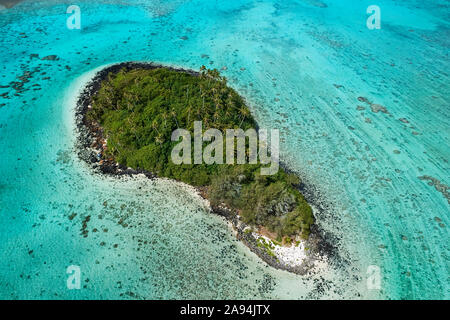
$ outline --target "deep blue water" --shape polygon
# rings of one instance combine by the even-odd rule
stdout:
[[[80,1],[82,30],[69,30],[66,25],[68,1],[25,1],[8,10],[0,10],[0,86],[0,127],[0,298],[360,298],[449,298],[449,120],[449,21],[449,1],[376,1],[381,10],[381,30],[368,30],[366,9],[372,1],[291,0],[269,1],[160,1]],[[119,180],[95,175],[75,156],[73,110],[76,95],[97,67],[126,60],[154,61],[198,70],[201,65],[218,68],[247,100],[261,127],[281,129],[283,161],[299,173],[323,208],[317,222],[336,237],[340,255],[348,263],[331,265],[317,275],[301,277],[269,268],[233,237],[225,222],[207,212],[202,201],[185,187],[168,181],[148,181],[140,177]],[[78,264],[82,273],[82,290],[66,289],[66,267]],[[381,267],[381,290],[367,290],[366,272],[369,265]],[[57,55],[59,60],[42,60],[33,55]],[[10,82],[23,82],[23,90]]]

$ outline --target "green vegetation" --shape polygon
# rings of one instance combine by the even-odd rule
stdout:
[[[300,181],[297,177],[280,169],[277,174],[270,176],[259,175],[262,164],[226,165],[188,164],[176,165],[171,160],[171,151],[178,142],[171,142],[171,133],[179,127],[194,132],[194,121],[203,121],[203,130],[214,128],[223,131],[227,129],[240,128],[246,130],[257,126],[242,98],[232,89],[228,87],[226,79],[220,76],[217,70],[208,70],[202,66],[201,73],[197,76],[183,72],[162,68],[149,70],[137,69],[110,74],[103,82],[99,91],[93,98],[92,107],[87,114],[88,120],[95,122],[103,127],[107,142],[106,157],[111,157],[124,166],[146,170],[162,177],[172,178],[196,186],[207,187],[208,197],[213,205],[225,204],[231,208],[239,211],[244,221],[252,225],[266,227],[280,237],[298,234],[308,238],[310,226],[314,221],[311,209],[300,192],[296,188]]]
[[[273,251],[275,248],[269,241],[269,243],[263,238],[261,237],[257,239],[257,246],[260,248],[264,248],[268,255],[273,256],[271,257],[276,257],[276,256]]]

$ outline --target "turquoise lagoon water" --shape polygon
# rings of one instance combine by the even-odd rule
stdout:
[[[265,1],[159,1],[76,1],[81,8],[82,30],[68,30],[66,24],[68,1],[25,1],[8,10],[0,10],[0,86],[0,114],[0,298],[62,299],[101,298],[146,299],[183,298],[392,298],[449,298],[449,124],[449,1],[376,1],[381,10],[381,30],[368,30],[366,24],[368,1],[269,0]],[[281,129],[283,161],[302,176],[319,210],[317,223],[330,234],[340,258],[315,275],[298,276],[269,268],[235,238],[224,220],[209,213],[202,200],[183,185],[163,180],[151,181],[141,177],[116,179],[95,175],[76,157],[73,107],[79,91],[96,69],[111,63],[133,60],[150,61],[196,69],[203,65],[220,69],[234,87],[246,98],[261,127]],[[66,268],[70,265],[81,266],[82,283],[81,290],[68,290]],[[373,264],[381,269],[381,290],[367,288],[367,268]],[[26,79],[22,90],[17,91],[8,84]],[[59,60],[41,60],[31,54],[59,56]],[[360,101],[361,96],[385,109]]]

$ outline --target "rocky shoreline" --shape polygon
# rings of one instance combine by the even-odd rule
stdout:
[[[153,69],[162,67],[191,74],[196,76],[200,74],[191,70],[178,69],[151,63],[137,62],[125,62],[112,65],[102,69],[86,84],[76,103],[75,118],[77,131],[76,149],[79,157],[90,165],[97,172],[104,174],[116,176],[143,174],[150,179],[158,178],[155,174],[144,170],[137,170],[125,167],[115,162],[114,158],[107,158],[104,152],[107,141],[103,135],[103,131],[99,124],[88,121],[86,116],[91,104],[91,97],[97,93],[100,88],[102,82],[110,72],[117,72],[122,69],[129,71],[136,68],[145,69]],[[237,238],[241,241],[253,252],[269,265],[275,268],[302,275],[312,272],[317,261],[325,261],[335,253],[335,248],[327,242],[316,224],[312,226],[308,241],[301,240],[309,250],[303,259],[300,265],[292,265],[281,260],[259,243],[259,239],[254,232],[249,232],[250,227],[240,220],[238,213],[224,206],[211,206],[212,212],[225,218],[232,226]],[[201,188],[196,188],[198,193],[207,200],[205,190]],[[300,189],[306,188],[303,184]]]

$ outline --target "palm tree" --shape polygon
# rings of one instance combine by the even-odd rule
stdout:
[[[166,112],[164,112],[163,111],[162,116],[164,120],[164,128],[166,128],[167,117],[168,117]]]
[[[177,124],[177,128],[179,128],[179,125],[176,117],[176,113],[173,109],[171,112],[171,114],[175,120],[176,124]]]
[[[156,130],[159,135],[160,133],[158,129],[158,121],[157,123],[156,118],[152,123],[152,128]]]
[[[226,105],[229,107],[226,109],[234,108],[234,102],[233,97],[231,93],[230,92],[227,96],[226,101]]]
[[[208,69],[207,72],[208,76],[213,79],[216,80],[220,78],[220,74],[217,69],[213,69],[213,70]]]
[[[216,123],[219,118],[220,114],[219,115],[219,111],[220,110],[216,109],[213,115],[213,118]]]
[[[190,121],[190,115],[193,109],[191,104],[190,103],[187,109],[188,114],[188,118],[187,123],[189,127]]]
[[[162,144],[164,141],[163,137],[161,136],[163,135],[158,135],[155,140],[155,141],[161,145],[162,145]]]
[[[250,114],[248,109],[244,106],[243,106],[239,109],[239,113],[241,114],[241,121],[239,126],[240,128],[245,118],[249,116],[249,114]]]
[[[207,70],[207,69],[203,64],[200,69],[200,73],[201,77],[205,77]]]
[[[225,112],[224,116],[228,118],[231,114],[230,108],[226,108],[225,111]]]
[[[207,95],[206,90],[202,90],[204,89],[202,83],[200,83],[200,95],[202,98],[202,105],[204,110],[205,104],[205,96]]]
[[[196,113],[197,115],[197,120],[200,120],[201,119],[200,114],[201,116],[202,109],[198,108]]]
[[[209,128],[210,118],[209,119],[209,115],[210,114],[206,113],[203,118],[204,119],[202,119],[205,125],[205,131],[207,127],[208,128]]]

